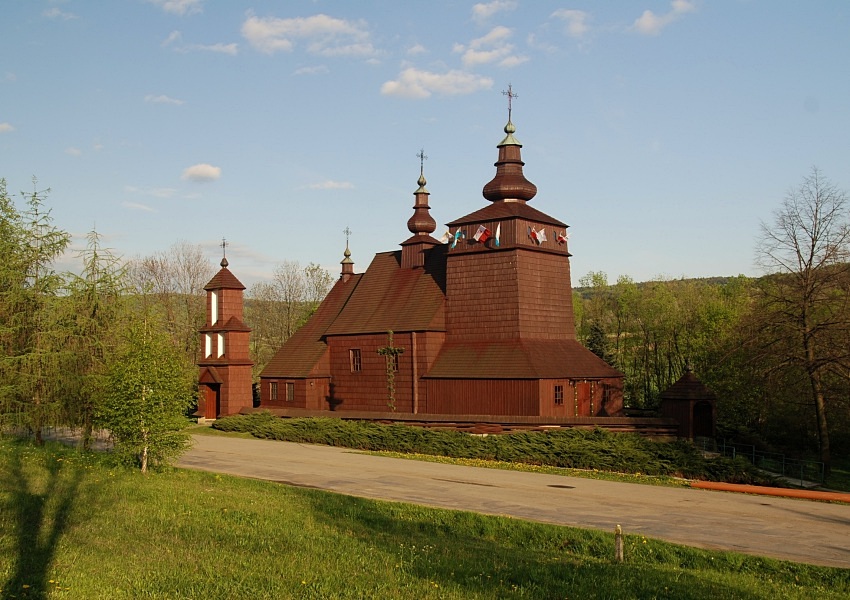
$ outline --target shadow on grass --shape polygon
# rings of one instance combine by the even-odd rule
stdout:
[[[8,454],[0,468],[0,493],[7,498],[4,509],[7,515],[13,515],[14,526],[12,532],[3,532],[4,536],[13,534],[15,551],[13,572],[8,580],[3,583],[0,597],[4,600],[16,598],[47,598],[52,586],[49,582],[49,576],[59,541],[70,525],[72,513],[83,477],[84,469],[65,459],[63,453],[40,449],[36,450],[27,442],[5,443]],[[41,464],[27,457],[28,452],[41,459]]]
[[[736,584],[712,570],[684,568],[674,550],[667,557],[643,558],[635,556],[621,564],[613,561],[614,545],[613,533],[579,530],[457,511],[437,511],[427,508],[363,500],[326,493],[310,495],[314,518],[343,536],[349,536],[362,541],[365,548],[374,548],[396,559],[408,576],[468,598],[500,598],[508,596],[532,598],[626,598],[729,599],[771,598],[775,590],[760,590],[757,582]]]

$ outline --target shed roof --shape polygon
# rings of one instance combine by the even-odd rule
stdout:
[[[560,378],[583,379],[621,378],[625,376],[606,363],[575,340],[545,340],[521,339],[517,340],[492,340],[449,342],[444,344],[441,351],[426,378],[491,379],[547,379]]]
[[[689,365],[686,365],[685,372],[681,378],[659,395],[662,400],[711,400],[715,399],[715,394],[706,386],[701,381],[691,369]]]

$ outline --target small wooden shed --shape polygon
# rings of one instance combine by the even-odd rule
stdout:
[[[679,423],[678,438],[692,439],[699,437],[715,438],[716,426],[716,395],[700,381],[693,371],[689,363],[686,363],[684,375],[669,388],[660,394],[661,402],[661,412],[663,417],[675,419]]]

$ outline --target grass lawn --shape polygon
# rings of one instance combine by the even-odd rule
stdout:
[[[23,441],[0,438],[0,598],[200,598],[388,598],[612,598],[740,599],[755,598],[846,598],[850,593],[850,571],[682,547],[638,536],[626,536],[625,564],[613,562],[613,533],[574,529],[488,516],[348,497],[325,492],[188,470],[171,470],[145,475],[109,463],[110,456],[82,453],[56,444],[39,449]]]

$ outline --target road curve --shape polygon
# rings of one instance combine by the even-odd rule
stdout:
[[[812,564],[850,568],[850,506],[786,498],[746,495],[696,489],[664,487],[433,463],[368,455],[342,448],[219,436],[195,435],[193,448],[181,457],[177,466],[267,480],[298,486],[318,488],[349,495],[485,513],[563,525],[612,531],[619,523],[626,534],[638,534],[697,547],[738,552]]]

